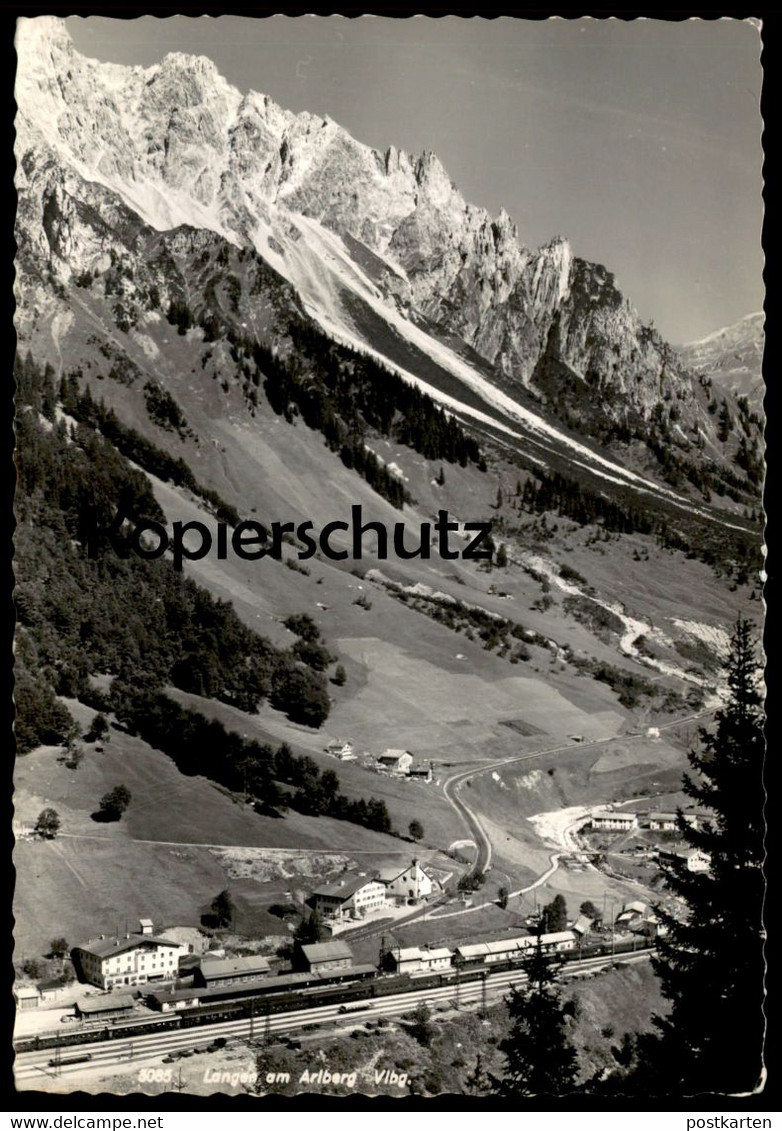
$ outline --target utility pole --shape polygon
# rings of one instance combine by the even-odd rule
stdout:
[[[481,977],[481,1017],[484,1019],[487,1011],[487,972],[482,970]]]
[[[611,950],[612,958],[615,954],[615,929],[614,906],[614,902],[612,898],[611,907]]]

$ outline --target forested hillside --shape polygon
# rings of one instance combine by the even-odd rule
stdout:
[[[56,706],[52,693],[94,699],[89,677],[100,672],[151,690],[170,683],[187,691],[219,699],[251,712],[268,697],[292,718],[316,727],[326,719],[329,708],[323,675],[294,652],[278,649],[243,625],[229,603],[212,598],[205,590],[180,575],[167,560],[146,561],[137,556],[121,559],[110,546],[103,546],[95,559],[88,558],[82,540],[82,526],[88,506],[110,514],[121,505],[130,519],[164,519],[147,480],[92,426],[68,421],[58,410],[55,375],[28,358],[16,364],[18,469],[16,553],[19,562],[16,594],[19,626],[17,709],[20,750],[66,735],[68,714]]]

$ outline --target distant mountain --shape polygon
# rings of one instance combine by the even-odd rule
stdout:
[[[702,340],[690,343],[680,348],[679,352],[686,365],[697,373],[709,376],[720,389],[727,390],[735,396],[746,395],[753,410],[761,411],[765,388],[762,373],[765,317],[761,311],[746,316],[732,325],[713,332]]]

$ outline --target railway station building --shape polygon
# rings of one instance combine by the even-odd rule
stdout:
[[[209,988],[243,983],[265,977],[271,972],[268,960],[261,956],[253,955],[244,957],[230,958],[204,957],[194,975],[194,985]]]
[[[314,973],[351,968],[354,964],[354,957],[349,945],[339,940],[333,940],[326,942],[299,946],[294,955],[295,964],[300,969]]]
[[[128,994],[116,994],[112,993],[85,1000],[76,1004],[75,1009],[77,1016],[86,1021],[106,1021],[120,1019],[130,1016],[134,1005],[133,1000]]]
[[[395,947],[387,953],[385,964],[390,970],[400,974],[411,974],[436,972],[450,969],[452,964],[452,955],[450,949],[444,948]]]

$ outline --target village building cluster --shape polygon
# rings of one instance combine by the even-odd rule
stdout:
[[[429,897],[439,889],[439,883],[414,858],[410,864],[402,868],[395,866],[380,869],[373,875],[346,875],[334,883],[315,888],[308,901],[314,910],[327,922],[334,924],[363,918],[370,914],[403,905],[413,905]]]
[[[333,740],[325,748],[325,752],[341,761],[352,762],[360,761],[367,768],[402,779],[431,783],[434,779],[434,769],[432,761],[416,764],[414,755],[407,750],[388,748],[382,755],[374,756],[365,751],[361,756],[356,752],[352,743],[346,740]]]
[[[156,932],[151,918],[139,919],[137,931],[98,936],[72,948],[71,957],[78,981],[103,991],[76,1003],[74,1019],[83,1023],[113,1021],[130,1014],[140,996],[149,1008],[162,1012],[185,1010],[203,1004],[273,992],[294,992],[315,986],[318,979],[370,978],[377,975],[377,967],[357,965],[351,947],[335,935],[352,924],[424,902],[439,893],[445,876],[413,857],[405,864],[398,863],[369,872],[349,873],[313,888],[305,901],[332,937],[316,943],[294,943],[289,970],[280,968],[279,961],[256,954],[231,957],[219,948],[200,955],[172,929],[170,935]],[[381,945],[380,970],[387,974],[422,976],[452,969],[518,961],[531,941],[531,935],[516,938],[459,943],[453,950],[439,943],[426,946],[401,946],[392,939],[390,946]],[[557,934],[545,935],[546,946],[557,951],[578,951],[602,938],[652,940],[664,930],[655,908],[636,898],[625,904],[617,915],[589,917],[582,913]],[[657,834],[680,832],[678,813],[665,811],[633,812],[606,807],[594,810],[584,823],[593,830],[625,834],[642,828]],[[671,838],[654,847],[655,856],[678,860],[692,873],[709,870],[708,856]],[[19,1012],[46,1004],[46,986],[19,983],[13,988]],[[407,751],[389,751],[377,761],[389,773],[407,774],[412,766],[412,756]],[[682,814],[686,822],[696,828],[705,816],[692,811]]]
[[[675,832],[679,829],[677,811],[652,811],[645,813],[639,813],[605,807],[591,811],[590,828],[597,830],[618,831],[627,832],[639,829],[645,829],[653,831]],[[704,819],[702,814],[691,810],[681,813],[686,825],[697,829]]]
[[[589,830],[623,833],[632,833],[638,830],[662,833],[680,833],[678,813],[673,811],[652,811],[640,813],[605,807],[593,810],[586,826]],[[657,846],[653,854],[662,859],[680,861],[689,872],[705,872],[709,870],[710,862],[708,855],[698,848],[673,845]],[[684,823],[691,828],[698,829],[706,818],[705,814],[692,810],[686,810],[681,813]]]
[[[192,946],[155,933],[151,919],[140,919],[137,932],[98,937],[73,948],[71,955],[79,981],[104,991],[91,996],[89,991],[76,1002],[72,1019],[86,1025],[119,1021],[132,1015],[139,998],[154,1012],[168,1013],[247,998],[262,994],[304,991],[329,981],[368,980],[378,975],[374,965],[357,963],[351,946],[337,937],[314,943],[294,942],[290,970],[261,955],[228,956],[222,948],[195,955]],[[443,945],[402,946],[393,939],[381,945],[379,972],[414,977],[457,969],[489,968],[497,964],[518,961],[538,940],[535,933],[483,942],[461,942],[452,949]],[[364,911],[384,900],[384,905],[424,898],[434,890],[435,882],[415,859],[406,868],[389,868],[384,875],[347,877],[342,883],[313,891],[309,903],[327,919],[361,918]],[[639,900],[631,900],[610,923],[581,914],[566,930],[542,935],[540,941],[548,951],[577,952],[610,930],[612,939],[650,940],[664,931],[655,908]],[[14,989],[18,1011],[32,1010],[46,1001],[40,986],[18,983]]]

